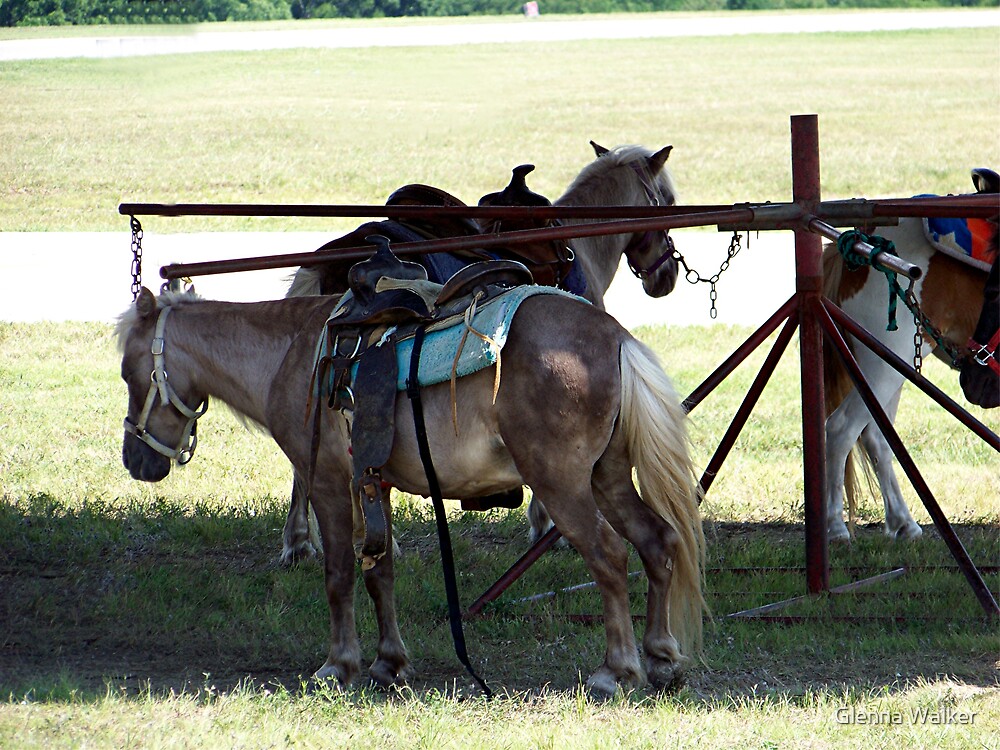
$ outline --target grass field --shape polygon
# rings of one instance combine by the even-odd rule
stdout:
[[[881,503],[863,501],[856,544],[830,550],[834,585],[906,567],[905,575],[853,594],[805,600],[782,610],[780,621],[745,621],[725,615],[804,593],[800,421],[795,350],[788,353],[704,504],[709,551],[706,593],[715,616],[706,629],[705,657],[676,695],[629,694],[604,704],[590,702],[578,685],[602,658],[602,628],[578,616],[599,611],[592,591],[517,600],[589,580],[577,554],[550,552],[466,630],[472,660],[501,697],[490,704],[477,699],[451,648],[432,519],[423,500],[397,497],[399,619],[417,671],[411,690],[389,696],[359,688],[342,696],[304,686],[326,655],[328,620],[319,565],[283,570],[276,564],[291,472],[270,439],[248,431],[216,404],[201,424],[197,458],[157,486],[134,483],[119,462],[125,394],[109,326],[89,323],[0,324],[0,748],[336,747],[577,748],[747,747],[998,748],[1000,642],[909,486],[903,490],[926,534],[912,545],[890,545],[881,534]],[[676,145],[671,160],[685,202],[785,200],[789,193],[788,115],[819,112],[826,198],[966,191],[970,166],[1000,164],[1000,31],[981,31],[700,39],[439,50],[302,51],[124,60],[1,63],[0,231],[125,229],[118,201],[380,202],[397,186],[411,180],[436,184],[472,201],[506,181],[511,165],[533,160],[532,188],[555,196],[590,156],[587,140]],[[896,426],[995,595],[1000,589],[1000,484],[996,455],[908,387]],[[467,605],[526,548],[523,510],[454,516],[452,530]],[[743,328],[640,328],[685,394],[749,333]],[[690,417],[697,465],[704,466],[764,357],[760,351]],[[306,221],[157,219],[157,230],[328,228]],[[374,653],[373,614],[359,586],[359,627],[366,656]],[[957,399],[957,379],[934,360],[925,372]],[[973,410],[996,432],[1000,414]],[[644,581],[635,578],[633,603],[639,612]]]
[[[471,202],[505,184],[512,165],[535,162],[530,185],[543,194],[558,196],[591,155],[587,141],[676,146],[670,159],[684,203],[719,203],[789,199],[789,115],[807,112],[819,113],[824,195],[829,199],[969,191],[969,168],[999,163],[997,96],[1000,92],[1000,31],[980,30],[673,39],[437,48],[283,51],[100,60],[51,60],[0,64],[0,96],[7,106],[0,124],[0,231],[113,230],[127,226],[115,211],[120,201],[183,202],[192,201],[381,203],[399,185],[417,181],[437,185]],[[234,228],[283,229],[330,227],[330,221],[155,219],[158,232]]]
[[[579,558],[570,551],[550,552],[466,630],[473,660],[502,698],[492,704],[450,700],[449,695],[470,695],[470,684],[452,652],[429,504],[410,497],[397,497],[397,531],[404,553],[397,576],[401,623],[418,672],[410,692],[391,698],[362,690],[342,696],[303,691],[304,681],[325,657],[327,621],[319,566],[282,570],[276,564],[290,472],[271,441],[242,427],[218,404],[201,423],[199,453],[191,464],[152,487],[131,481],[119,462],[124,395],[109,327],[96,324],[0,324],[2,475],[0,579],[0,697],[0,745],[7,747],[357,747],[379,741],[389,747],[693,747],[697,745],[858,747],[992,747],[987,728],[1000,718],[996,665],[997,637],[912,493],[908,499],[927,533],[914,545],[891,545],[880,535],[881,508],[864,503],[857,542],[831,552],[834,585],[908,566],[908,574],[856,594],[801,602],[778,612],[782,621],[739,621],[724,615],[803,593],[803,551],[796,357],[787,354],[748,428],[714,484],[705,506],[709,545],[708,598],[716,617],[707,630],[705,664],[692,668],[686,687],[674,696],[631,694],[605,705],[588,703],[577,683],[601,658],[602,628],[572,618],[600,611],[592,591],[523,603],[518,599],[589,580]],[[1000,523],[995,456],[921,398],[905,398],[897,425],[968,549],[996,592]],[[454,516],[452,531],[466,606],[526,548],[523,510]],[[682,393],[691,390],[716,363],[703,352],[706,335],[724,352],[736,347],[745,329],[641,328],[638,334],[658,350]],[[761,361],[759,353],[691,416],[698,463],[703,466]],[[366,654],[374,649],[372,613],[359,587],[359,629]],[[956,396],[953,376],[932,361],[927,373]],[[915,717],[918,711],[952,712],[946,726]],[[645,583],[633,581],[637,612]],[[995,431],[998,415],[978,412]],[[900,719],[871,726],[883,712]]]

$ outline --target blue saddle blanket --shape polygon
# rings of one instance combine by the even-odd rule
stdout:
[[[988,221],[981,219],[970,219],[943,217],[931,217],[922,219],[926,237],[931,246],[936,250],[982,270],[988,271],[996,256],[992,238],[995,227]]]
[[[539,294],[557,295],[589,303],[581,297],[554,287],[535,285],[525,285],[516,287],[492,299],[477,309],[470,326],[483,337],[470,331],[466,334],[465,320],[461,314],[428,326],[421,351],[418,375],[419,385],[423,387],[449,381],[454,366],[456,377],[463,377],[496,364],[500,351],[505,343],[516,311],[525,299]],[[396,350],[398,370],[397,391],[406,390],[413,344],[413,335],[396,342]],[[325,329],[318,343],[316,361],[329,352],[329,341]],[[333,385],[329,380],[315,385],[320,397],[328,396]],[[352,378],[358,369],[355,363]]]

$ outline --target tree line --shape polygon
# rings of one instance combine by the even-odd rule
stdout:
[[[323,18],[347,18],[494,15],[520,14],[524,0],[0,0],[0,26],[116,24],[186,24],[206,22]],[[969,6],[996,7],[1000,0],[539,0],[540,11],[545,14],[671,11],[778,9],[809,8],[946,7]]]

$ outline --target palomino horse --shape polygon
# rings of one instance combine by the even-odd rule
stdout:
[[[503,353],[502,378],[494,398],[494,373],[491,367],[457,380],[457,432],[453,427],[449,383],[420,388],[430,448],[445,498],[465,498],[525,483],[545,502],[560,529],[585,560],[602,595],[607,646],[605,658],[586,685],[597,694],[612,694],[619,686],[672,685],[685,658],[699,648],[704,602],[701,591],[704,542],[682,408],[671,384],[652,352],[607,315],[593,306],[567,296],[539,295],[526,299],[513,316]],[[316,340],[337,300],[330,297],[308,297],[256,303],[205,302],[189,294],[165,293],[158,298],[144,288],[133,306],[120,317],[116,330],[129,397],[122,454],[125,466],[136,480],[159,481],[169,473],[173,460],[191,460],[193,427],[213,396],[269,431],[301,477],[314,473],[310,496],[321,531],[331,626],[330,655],[315,676],[347,686],[359,675],[362,659],[354,617],[355,554],[352,546],[351,445],[342,412],[322,407],[318,421],[321,439],[315,455],[312,431],[303,426],[310,400]],[[379,632],[377,655],[368,672],[379,686],[403,682],[412,669],[396,621],[392,545],[362,576],[374,603]],[[383,477],[403,491],[427,496],[430,488],[420,460],[410,401],[400,393],[395,402],[395,434]],[[627,551],[622,536],[637,548],[649,580],[643,664],[639,657],[631,619],[627,586]],[[387,493],[382,501],[391,536],[391,510]],[[632,484],[635,467],[642,496]]]
[[[676,191],[673,179],[665,164],[673,147],[667,146],[655,152],[642,146],[628,145],[608,149],[591,141],[597,158],[581,171],[555,205],[572,207],[671,205],[676,204]],[[576,238],[572,242],[575,262],[584,280],[584,290],[574,289],[600,309],[604,310],[604,297],[624,257],[630,269],[641,280],[645,293],[652,297],[661,297],[673,291],[677,276],[677,262],[673,255],[673,242],[666,231]],[[296,477],[293,484],[290,507],[283,534],[282,565],[289,565],[298,560],[312,558],[316,552],[309,532],[308,501],[304,498],[302,478]],[[346,274],[342,266],[337,266],[335,274],[325,267],[303,267],[297,270],[287,296],[327,294],[343,291],[346,287]],[[553,525],[543,506],[533,498],[527,509],[533,542]],[[563,224],[586,223],[586,219],[566,219]],[[385,233],[373,222],[370,234]],[[426,263],[431,279],[436,281],[433,265]],[[440,233],[454,233],[462,229],[449,226]]]
[[[845,490],[851,503],[858,487],[853,448],[858,444],[860,456],[870,464],[878,481],[886,512],[885,533],[893,539],[911,539],[923,534],[904,501],[894,470],[891,450],[840,363],[828,352],[826,367],[826,390],[827,528],[830,541],[848,541],[851,535],[842,515]],[[996,318],[996,232],[986,241],[986,254],[992,253],[994,288],[992,304],[988,298],[981,306],[987,274],[982,267],[958,260],[933,245],[923,218],[902,218],[896,227],[880,227],[871,232],[894,243],[896,255],[920,267],[924,274],[912,287],[923,313],[953,350],[967,353],[966,347],[978,319]],[[925,332],[918,350],[915,344],[916,324],[911,313],[900,304],[897,318],[898,330],[887,331],[888,289],[885,275],[866,266],[849,271],[836,247],[830,246],[824,253],[824,293],[904,361],[934,353],[952,364],[952,357],[940,351],[940,345]],[[890,420],[894,420],[905,378],[863,345],[854,347],[858,364]],[[979,192],[997,192],[998,184],[995,173],[978,169],[974,174]],[[995,399],[997,387],[994,374],[991,388]],[[988,368],[975,365],[975,375]]]

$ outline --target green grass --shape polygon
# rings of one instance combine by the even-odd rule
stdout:
[[[124,230],[127,223],[116,213],[119,201],[173,201],[381,203],[396,187],[409,182],[433,183],[470,202],[506,183],[512,165],[533,161],[532,188],[555,197],[591,156],[587,139],[605,143],[675,144],[671,160],[684,203],[718,203],[790,198],[789,114],[818,112],[826,198],[970,191],[969,168],[1000,163],[996,101],[1000,82],[1000,48],[997,29],[614,41],[437,48],[281,51],[100,60],[57,60],[4,63],[0,68],[0,93],[7,111],[0,123],[0,231]],[[283,229],[332,228],[334,222],[280,219],[148,219],[157,232],[230,228]]]
[[[473,661],[503,698],[493,703],[451,700],[470,686],[451,649],[430,508],[414,498],[398,498],[400,623],[417,670],[412,692],[390,697],[360,689],[344,695],[302,691],[302,680],[324,661],[328,618],[318,565],[283,571],[276,564],[291,472],[272,442],[215,405],[200,426],[198,455],[157,486],[133,482],[119,462],[125,392],[109,327],[103,324],[0,324],[0,747],[537,747],[998,747],[997,638],[908,484],[903,491],[926,536],[912,545],[891,545],[881,536],[881,502],[864,501],[856,544],[831,550],[833,585],[907,566],[908,574],[857,594],[805,600],[781,610],[785,623],[725,619],[727,613],[801,595],[804,565],[797,364],[792,346],[705,501],[709,562],[707,595],[717,617],[707,628],[705,661],[676,696],[632,694],[605,704],[590,703],[578,683],[602,658],[602,629],[570,617],[599,611],[592,591],[524,603],[517,599],[589,580],[574,552],[550,552],[466,630]],[[532,188],[555,197],[590,156],[587,140],[676,145],[671,161],[686,203],[788,199],[788,115],[818,111],[826,198],[966,191],[969,167],[1000,163],[997,133],[1000,53],[996,28],[975,31],[661,40],[409,50],[295,51],[121,60],[44,61],[0,64],[0,230],[126,230],[118,201],[378,202],[411,180],[440,185],[470,202],[505,183],[511,166],[533,160]],[[1000,482],[993,453],[907,386],[896,424],[942,507],[995,593],[1000,587]],[[523,511],[455,516],[452,527],[466,605],[526,548]],[[690,392],[749,331],[715,328],[641,328],[638,334],[658,351],[682,394]],[[691,415],[696,464],[704,467],[764,357],[760,351]],[[331,227],[309,221],[148,219],[155,231]],[[916,710],[949,708],[975,723],[940,726],[911,718]],[[358,617],[365,655],[374,654],[373,614],[359,586]],[[926,365],[930,378],[958,398],[955,376],[934,360]],[[881,712],[902,720],[866,726],[855,718]],[[641,612],[642,579],[635,579],[633,605]],[[974,410],[995,431],[1000,415]],[[841,707],[855,719],[838,724]]]
[[[595,705],[579,693],[579,682],[603,657],[601,626],[573,618],[600,612],[591,590],[521,603],[522,598],[589,580],[579,557],[568,550],[548,553],[466,629],[472,660],[502,698],[491,704],[450,699],[471,689],[452,649],[430,504],[413,498],[397,497],[397,533],[404,552],[397,569],[401,626],[417,670],[412,690],[393,698],[361,689],[342,695],[303,691],[304,680],[325,658],[328,621],[318,565],[282,570],[276,564],[290,472],[270,440],[246,430],[218,404],[201,422],[199,451],[192,463],[155,486],[132,482],[120,463],[121,419],[126,399],[108,326],[97,324],[2,324],[0,328],[0,482],[0,589],[0,745],[7,747],[354,747],[378,742],[388,747],[773,747],[810,743],[820,747],[991,747],[987,728],[1000,719],[996,666],[997,636],[932,527],[913,545],[890,545],[881,534],[881,510],[869,502],[854,546],[831,549],[833,586],[907,566],[907,575],[853,594],[801,601],[777,612],[786,622],[727,620],[728,613],[802,595],[804,562],[795,351],[783,358],[757,412],[705,501],[709,547],[707,595],[715,617],[706,630],[705,664],[695,666],[677,695],[633,694]],[[896,426],[911,444],[931,425],[938,439],[920,444],[918,462],[973,559],[984,567],[991,590],[999,589],[1000,510],[995,456],[923,399],[907,393]],[[526,548],[523,510],[453,516],[452,533],[466,606]],[[749,331],[738,328],[640,328],[639,335],[659,352],[682,393],[690,391]],[[764,355],[760,352],[692,414],[698,466],[704,464]],[[365,655],[374,654],[374,614],[359,584],[358,623]],[[972,718],[974,724],[938,726],[911,718],[924,709]],[[934,360],[927,365],[929,376],[957,397],[954,376]],[[881,714],[903,717],[896,724],[860,725],[858,718]],[[641,612],[644,581],[631,582],[634,611]],[[995,430],[998,414],[976,411]],[[837,723],[840,710],[854,723]]]

